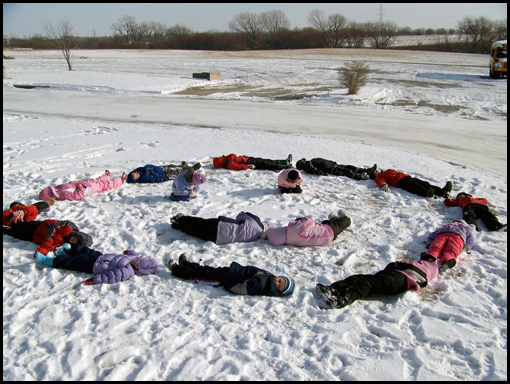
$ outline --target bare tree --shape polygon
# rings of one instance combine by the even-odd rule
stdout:
[[[347,30],[348,23],[348,19],[344,16],[338,13],[330,15],[326,18],[324,11],[316,9],[311,11],[310,11],[307,17],[308,22],[317,30],[320,32],[326,47],[337,48],[342,47],[348,38],[350,31]]]
[[[142,23],[136,23],[132,31],[132,42],[135,43],[141,42],[144,38],[148,36],[149,32],[149,24],[145,22],[140,22]]]
[[[328,34],[328,23],[326,19],[324,11],[317,9],[313,9],[315,10],[310,11],[307,17],[308,21],[312,27],[319,31],[326,47],[329,47]]]
[[[262,26],[263,30],[269,34],[270,40],[274,42],[280,37],[282,33],[290,28],[290,23],[287,17],[283,11],[277,10],[273,10],[261,14],[261,18]]]
[[[494,40],[502,40],[507,39],[507,29],[508,31],[507,23],[507,19],[503,19],[505,20],[496,20],[494,23]]]
[[[397,33],[397,27],[396,23],[388,21],[389,22],[370,22],[364,23],[365,30],[366,36],[371,47],[375,48],[380,49],[388,48],[392,43]]]
[[[348,22],[347,18],[340,14],[336,13],[329,16],[328,19],[328,23],[330,46],[333,48],[337,48],[342,47],[346,38],[346,26]]]
[[[365,32],[362,24],[358,23],[354,21],[350,21],[346,27],[344,45],[350,48],[361,48],[364,46],[365,38]]]
[[[117,23],[112,23],[111,29],[114,35],[117,35],[123,37],[127,45],[132,42],[132,38],[133,32],[136,27],[136,21],[134,17],[126,15],[118,19]]]
[[[167,36],[190,35],[192,32],[193,31],[189,28],[185,26],[179,25],[181,24],[177,24],[173,26],[168,28],[166,32]]]
[[[67,63],[69,71],[72,71],[71,54],[71,50],[78,47],[78,43],[72,33],[73,29],[73,25],[65,18],[59,22],[56,27],[53,27],[51,23],[44,23],[43,29],[48,38],[50,38],[54,47],[62,53]]]
[[[247,39],[249,49],[256,49],[260,47],[260,36],[262,32],[263,28],[262,17],[254,13],[245,12],[235,15],[233,20],[229,23],[229,27],[232,31],[241,33],[245,35]]]

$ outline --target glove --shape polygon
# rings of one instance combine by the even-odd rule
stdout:
[[[68,252],[71,248],[71,244],[67,243],[66,243],[61,246],[62,247],[57,248],[54,250],[54,254],[57,256],[66,256],[68,255],[67,250]]]
[[[256,168],[255,165],[251,164],[249,164],[249,169],[253,170],[254,169]]]
[[[37,251],[36,251],[34,255],[34,259],[38,262],[45,265],[52,267],[53,265],[53,258],[45,255]]]
[[[94,283],[94,279],[93,277],[88,279],[87,279],[81,282],[82,285],[93,285]]]
[[[12,217],[10,220],[12,223],[15,223],[19,221],[23,221],[24,219],[24,212],[20,210],[18,211],[13,212]]]
[[[390,190],[388,185],[386,183],[382,188],[383,191],[385,192],[389,192],[389,190]]]
[[[193,197],[196,196],[197,193],[196,192],[194,189],[190,189],[192,190],[189,190],[189,197]]]

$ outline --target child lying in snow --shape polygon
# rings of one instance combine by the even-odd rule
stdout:
[[[277,297],[290,295],[293,293],[295,285],[291,278],[283,276],[278,277],[262,269],[252,266],[243,266],[233,261],[229,267],[218,267],[204,266],[197,263],[187,261],[185,255],[181,253],[178,264],[169,259],[167,266],[173,275],[179,278],[214,286],[220,286],[234,294],[276,296]]]
[[[316,284],[316,292],[325,302],[333,307],[342,308],[358,300],[375,294],[388,295],[397,295],[408,290],[417,291],[426,287],[428,283],[437,277],[438,273],[455,266],[458,255],[464,250],[469,250],[475,245],[474,228],[461,220],[442,226],[430,234],[428,238],[431,242],[428,253],[422,253],[419,262],[403,261],[389,263],[384,270],[378,272],[374,275],[361,274],[352,276],[327,286]]]
[[[44,200],[54,199],[59,201],[64,200],[75,201],[84,199],[84,197],[122,187],[128,175],[124,172],[121,177],[110,180],[110,173],[107,169],[104,175],[97,178],[86,180],[74,181],[55,186],[50,186],[42,190],[39,194],[39,199]]]
[[[21,203],[17,202],[11,203],[8,210],[3,211],[3,226],[10,226],[11,222],[24,221],[34,221],[37,217],[40,212],[46,211],[49,207],[55,203],[55,199],[50,199],[47,201],[43,201],[37,202],[31,205],[25,205]]]
[[[82,245],[72,245],[67,243],[55,251],[55,257],[50,257],[39,254],[35,257],[36,261],[54,268],[65,269],[94,274],[95,276],[82,282],[83,285],[102,284],[112,284],[129,279],[135,275],[142,276],[152,274],[157,274],[159,270],[156,259],[149,257],[143,258],[139,257],[135,251],[127,250],[121,255],[112,253],[105,254]]]

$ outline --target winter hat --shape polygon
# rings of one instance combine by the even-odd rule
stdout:
[[[271,228],[267,230],[267,238],[272,244],[277,246],[286,244],[286,231],[287,227],[277,227],[275,228]]]
[[[134,269],[135,274],[139,276],[147,275],[152,274],[157,274],[159,271],[158,263],[157,263],[156,259],[150,257],[146,257],[144,258],[139,258],[138,261],[138,269]]]
[[[307,159],[303,158],[301,160],[297,161],[296,166],[297,169],[299,170],[303,170],[305,165],[303,162],[303,159],[305,163]]]
[[[289,171],[287,175],[288,180],[293,181],[295,181],[299,179],[299,172],[297,170],[293,169]]]
[[[194,185],[200,185],[206,182],[206,178],[204,174],[200,173],[194,173],[192,177],[192,181]]]
[[[457,201],[461,195],[472,196],[464,192],[460,192],[460,194],[459,192],[456,198]]]
[[[373,179],[374,181],[375,177],[375,172],[377,169],[377,167],[376,167],[371,171],[370,171],[368,175],[369,175],[370,179]]]
[[[85,245],[83,246],[90,247],[93,243],[93,241],[91,236],[85,233],[77,231],[74,231],[69,234],[66,238],[68,240],[73,236],[77,238],[80,245]]]
[[[290,278],[285,276],[279,276],[279,277],[284,279],[286,283],[285,287],[281,290],[281,294],[284,296],[291,295],[294,291],[295,285],[294,281]]]

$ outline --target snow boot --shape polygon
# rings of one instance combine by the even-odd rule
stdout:
[[[367,175],[369,176],[374,172],[375,172],[376,169],[377,171],[377,164],[374,164],[372,167],[366,170]]]
[[[452,189],[453,185],[451,181],[448,181],[445,186],[441,189],[441,191],[439,195],[441,197],[448,198]]]
[[[449,269],[453,268],[456,264],[456,260],[455,259],[451,259],[442,264],[442,265],[439,271],[440,272],[442,273]]]
[[[192,167],[193,170],[196,171],[201,168],[201,163],[199,162],[194,165]]]
[[[177,224],[178,226],[179,219],[183,216],[185,215],[182,213],[177,213],[176,215],[170,218],[170,222],[173,224]]]
[[[293,155],[289,154],[287,159],[286,160],[287,165],[292,166],[292,156]]]

